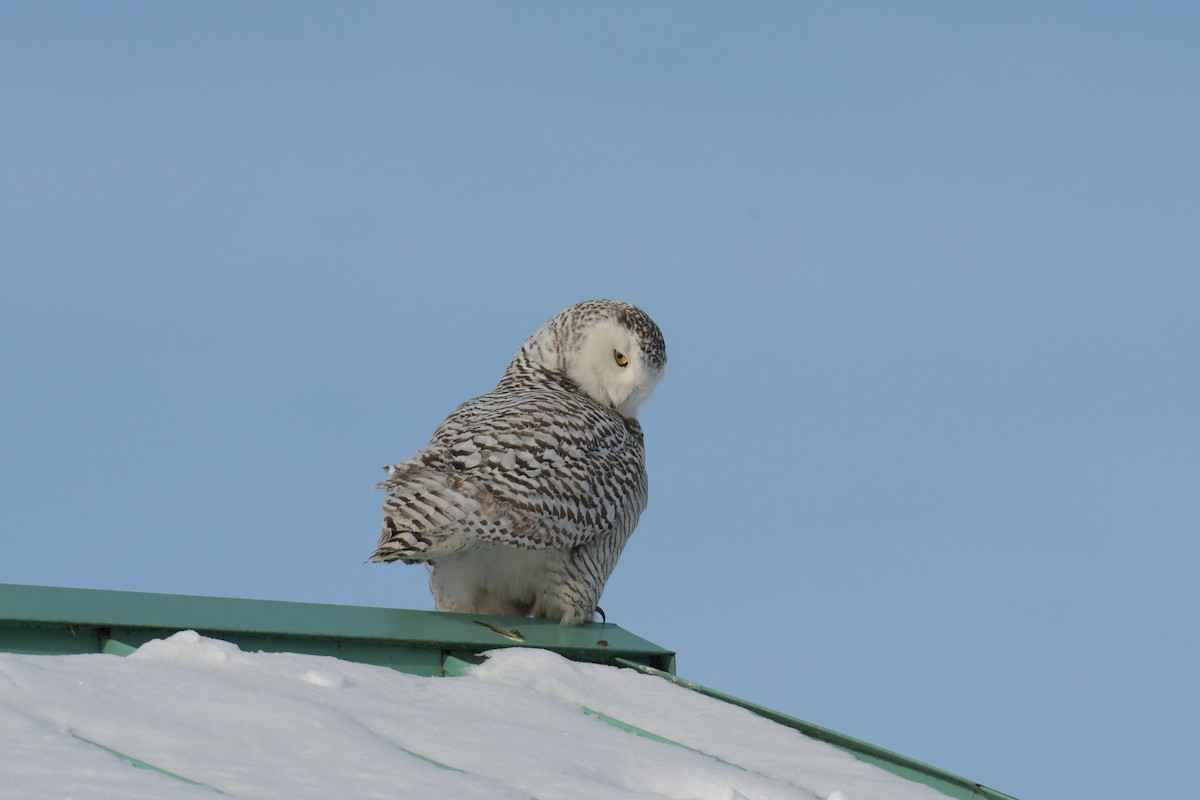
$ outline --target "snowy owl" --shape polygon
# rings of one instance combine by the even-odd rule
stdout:
[[[593,620],[602,590],[648,501],[642,429],[634,415],[664,373],[666,354],[662,332],[644,311],[623,301],[591,300],[569,307],[548,321],[522,345],[494,391],[462,404],[441,424],[426,447],[406,462],[385,468],[390,476],[377,487],[387,491],[382,532],[371,562],[427,562],[431,587],[438,610],[482,614],[537,616],[572,625]]]

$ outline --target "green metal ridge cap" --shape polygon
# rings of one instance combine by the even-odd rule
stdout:
[[[570,627],[547,620],[372,607],[37,586],[0,583],[0,623],[7,626],[113,628],[172,631],[189,629],[266,637],[370,642],[445,650],[491,649],[519,644],[583,656],[589,660],[607,661],[616,656],[648,657],[673,665],[674,652],[644,640],[616,625],[593,623]],[[518,642],[496,631],[517,628],[523,641]]]

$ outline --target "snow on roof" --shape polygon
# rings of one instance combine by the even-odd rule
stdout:
[[[323,656],[244,652],[232,643],[186,631],[146,643],[127,658],[103,654],[53,656],[0,653],[0,798],[212,798],[217,792],[240,798],[564,798],[654,798],[878,800],[945,800],[936,790],[904,779],[741,708],[628,669],[574,662],[548,651],[523,648],[497,650],[462,678],[430,678]]]

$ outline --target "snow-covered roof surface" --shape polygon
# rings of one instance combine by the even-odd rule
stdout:
[[[0,654],[0,798],[212,798],[219,793],[240,798],[600,798],[819,798],[831,800],[931,800],[945,796],[738,707],[628,669],[574,662],[548,651],[524,648],[497,650],[463,677],[433,679],[323,656],[244,652],[233,644],[185,631],[144,644],[130,656]]]

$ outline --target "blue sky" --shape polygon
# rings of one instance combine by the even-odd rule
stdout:
[[[682,675],[952,770],[1023,798],[1177,794],[1195,747],[1200,500],[1200,103],[1200,11],[1190,4],[822,4],[220,4],[63,4],[8,4],[0,12],[0,146],[1,582],[430,608],[423,569],[363,564],[378,536],[380,465],[410,456],[457,403],[490,389],[525,336],[567,304],[609,296],[641,304],[665,330],[669,375],[644,407],[652,501],[602,600],[610,620],[679,652]]]

